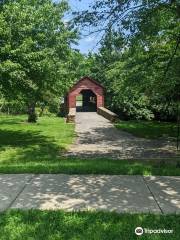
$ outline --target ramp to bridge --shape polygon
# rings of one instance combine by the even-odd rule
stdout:
[[[148,159],[157,158],[171,157],[175,155],[175,143],[164,140],[154,139],[153,140],[141,138],[136,137],[129,133],[120,130],[115,127],[113,123],[108,120],[95,112],[76,112],[75,124],[75,129],[77,137],[75,142],[68,151],[65,155],[68,156],[86,157],[93,158],[103,158],[105,157],[119,159],[144,158]]]

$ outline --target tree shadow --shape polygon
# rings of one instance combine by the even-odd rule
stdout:
[[[25,121],[23,121],[21,117],[17,117],[16,115],[16,119],[8,118],[9,117],[2,119],[1,119],[0,123],[1,127],[3,125],[10,125],[8,124],[12,125],[15,125],[25,123]]]
[[[11,239],[27,239],[27,236],[36,240],[47,239],[67,239],[71,240],[76,239],[82,240],[87,239],[99,239],[103,240],[112,239],[139,239],[135,237],[134,229],[138,226],[142,226],[147,228],[156,229],[158,227],[162,229],[166,229],[168,224],[168,229],[173,229],[174,234],[171,234],[171,239],[178,239],[179,231],[178,224],[180,216],[168,215],[137,214],[121,214],[102,212],[75,212],[51,211],[42,211],[38,210],[22,211],[17,210],[4,213],[1,216],[1,227],[3,231],[2,234],[2,238]],[[163,234],[159,234],[157,238],[158,240],[162,239],[164,240],[169,238],[169,236],[165,237]],[[147,238],[143,236],[143,239],[150,239],[148,235]],[[21,230],[15,232],[16,227]]]
[[[168,213],[176,212],[179,213],[180,211],[180,179],[177,175],[177,177],[173,176],[160,176],[162,177],[156,176],[148,176],[150,177],[145,177],[145,179],[148,185],[161,208],[163,212],[167,214]]]
[[[65,150],[65,149],[56,144],[53,138],[43,136],[40,131],[26,131],[0,130],[0,153],[4,153],[2,152],[5,151],[9,148],[9,153],[7,150],[7,155],[5,160],[1,160],[1,163],[16,162],[42,161],[53,161],[58,159],[61,152]]]
[[[139,137],[143,137],[147,138],[154,139],[162,137],[166,138],[169,137],[176,137],[177,133],[177,128],[176,124],[164,122],[150,121],[127,121],[123,122],[116,123],[116,127],[121,130],[123,130],[129,132]]]
[[[63,209],[67,211],[82,210],[90,209],[97,210],[101,210],[121,212],[160,212],[160,211],[155,201],[154,201],[141,176],[121,176],[87,175],[60,175],[43,175],[35,176],[31,182],[31,184],[27,186],[15,202],[13,203],[12,208],[20,208],[29,209],[33,208],[38,209]]]
[[[149,159],[154,158],[164,158],[177,157],[176,147],[175,146],[175,142],[170,141],[161,139],[148,139],[136,137],[131,134],[124,131],[118,130],[112,125],[106,125],[108,126],[98,127],[94,126],[90,129],[83,131],[78,132],[78,137],[76,142],[74,146],[66,154],[66,156],[93,157],[106,157],[122,159],[129,159],[145,158]]]

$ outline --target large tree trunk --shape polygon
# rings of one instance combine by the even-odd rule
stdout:
[[[28,107],[28,122],[35,123],[37,120],[37,116],[35,110],[35,103],[31,103]]]

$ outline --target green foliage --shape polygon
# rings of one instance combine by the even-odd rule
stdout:
[[[158,119],[174,121],[177,117],[177,105],[180,89],[180,52],[179,48],[180,40],[179,30],[180,6],[178,1],[161,0],[143,1],[95,1],[87,11],[75,13],[73,24],[63,22],[64,13],[69,9],[65,1],[55,2],[51,0],[37,1],[20,0],[14,1],[0,1],[0,91],[10,106],[4,106],[5,112],[8,108],[11,113],[16,113],[16,103],[20,102],[20,109],[24,113],[24,107],[21,102],[29,107],[28,114],[35,114],[34,108],[40,106],[43,114],[43,105],[54,113],[59,111],[59,100],[73,84],[76,80],[87,74],[101,82],[106,87],[106,105],[125,119]],[[86,56],[71,48],[71,43],[75,43],[77,38],[77,30],[72,25],[84,27],[96,32],[103,31],[99,53]],[[14,105],[15,110],[12,111]]]
[[[26,103],[22,100],[14,100],[8,101],[4,99],[0,99],[0,113],[13,114],[23,114],[27,113],[27,108]]]
[[[0,88],[3,94],[6,99],[15,99],[22,98],[26,103],[32,107],[39,101],[46,101],[46,96],[52,94],[59,97],[63,95],[70,83],[69,68],[72,52],[70,45],[76,37],[76,33],[66,24],[62,20],[64,14],[68,9],[67,3],[64,0],[57,4],[50,0],[39,1],[19,0],[17,1],[7,1],[1,5],[0,12],[0,37],[1,41],[0,50]]]
[[[104,32],[104,36],[101,40],[101,45],[98,53],[94,54],[93,62],[90,67],[91,75],[102,83],[106,88],[106,92],[107,106],[119,113],[121,117],[127,118],[144,119],[149,120],[155,118],[165,120],[175,120],[177,113],[177,105],[179,97],[180,87],[180,52],[179,48],[180,40],[179,30],[180,8],[178,1],[126,1],[122,2],[118,1],[103,1],[99,0],[94,2],[90,8],[86,11],[76,13],[75,21],[85,28],[91,27],[92,31]]]
[[[36,106],[35,111],[38,116],[38,117],[47,116],[49,117],[52,116],[52,113],[50,112],[48,107],[42,107],[44,108],[38,107],[37,108]]]

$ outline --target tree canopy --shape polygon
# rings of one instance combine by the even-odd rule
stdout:
[[[180,85],[180,50],[179,52],[180,38],[179,31],[180,27],[179,23],[180,15],[180,3],[177,1],[160,0],[144,1],[105,1],[97,0],[90,8],[85,11],[74,13],[76,23],[84,29],[90,29],[89,34],[96,32],[102,32],[103,36],[100,42],[100,48],[98,53],[94,54],[94,63],[91,68],[91,73],[95,78],[99,79],[105,84],[107,91],[107,104],[127,117],[153,119],[155,116],[161,119],[175,119],[177,108],[176,106],[179,101]]]
[[[1,61],[0,66],[0,81],[1,91],[7,99],[23,98],[28,104],[33,112],[36,101],[43,101],[50,95],[57,94],[61,96],[69,85],[69,72],[72,50],[70,45],[76,38],[76,32],[69,27],[63,20],[64,13],[68,8],[67,2],[63,1],[56,3],[50,0],[38,0],[34,1],[24,0],[18,0],[14,1],[2,1],[0,13],[0,37],[1,41],[0,50],[0,57]]]
[[[44,103],[62,97],[74,81],[85,75],[89,75],[102,83],[106,89],[106,106],[115,111],[125,118],[148,119],[175,120],[177,113],[177,105],[179,101],[180,87],[180,36],[179,32],[180,26],[180,4],[178,0],[126,0],[122,1],[96,0],[87,10],[72,13],[73,17],[72,21],[67,23],[63,19],[64,15],[69,8],[66,1],[55,2],[51,0],[17,0],[12,1],[6,0],[0,2],[0,91],[5,99],[14,100],[19,99],[24,101],[29,107],[29,112],[33,114],[36,102]],[[71,45],[77,41],[81,28],[84,32],[88,30],[88,34],[101,32],[102,37],[99,42],[99,50],[95,53],[90,53],[86,56],[75,50]]]

